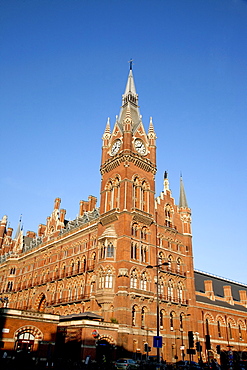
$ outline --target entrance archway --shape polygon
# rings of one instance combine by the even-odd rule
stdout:
[[[114,352],[115,346],[114,344],[109,342],[107,339],[103,338],[101,339],[99,339],[96,343],[96,360],[98,364],[106,362],[107,363],[109,363],[114,357]]]

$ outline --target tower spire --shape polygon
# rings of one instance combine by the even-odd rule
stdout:
[[[188,205],[185,192],[182,176],[181,174],[180,177],[180,190],[179,207],[182,208],[189,208]]]

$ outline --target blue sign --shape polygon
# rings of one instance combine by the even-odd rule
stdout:
[[[156,348],[162,348],[162,336],[154,336],[153,339],[153,347]]]

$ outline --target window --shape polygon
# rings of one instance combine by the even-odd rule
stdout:
[[[228,324],[229,336],[230,339],[233,339],[232,334],[231,323],[229,322]]]
[[[137,259],[137,243],[132,243],[131,246],[131,259]]]
[[[220,322],[218,319],[217,323],[218,335],[218,337],[221,337],[221,329]]]
[[[209,335],[210,334],[209,331],[209,323],[208,319],[205,320],[206,326],[206,334]]]
[[[107,257],[113,257],[114,255],[114,247],[112,243],[109,243],[107,247]]]
[[[164,310],[161,310],[160,313],[160,328],[163,328],[164,326]]]
[[[181,260],[179,257],[177,260],[177,273],[180,274],[181,272]]]
[[[145,271],[143,274],[142,272],[140,284],[140,289],[145,290],[147,290],[147,279]]]
[[[103,259],[105,258],[105,247],[104,243],[101,244],[100,253],[100,258]]]
[[[171,272],[172,268],[172,258],[170,255],[168,258],[168,270],[170,270]]]
[[[145,326],[145,321],[146,307],[142,307],[141,314],[141,327],[144,328]]]
[[[136,324],[136,306],[133,306],[132,309],[132,326],[135,326]]]
[[[143,245],[141,247],[141,262],[144,262],[145,263],[147,259],[147,247]]]
[[[138,271],[134,270],[131,272],[130,281],[130,288],[137,288],[137,272]]]
[[[165,211],[164,209],[165,215],[165,226],[170,227],[172,227],[172,213],[173,211],[169,204],[168,203],[165,207]]]
[[[105,276],[105,288],[112,288],[113,286],[113,282],[112,271],[109,269],[108,269]]]
[[[239,331],[239,340],[240,340],[244,339],[242,337],[242,332],[240,324],[238,327]]]
[[[164,286],[162,278],[159,278],[158,283],[158,292],[159,296],[163,296],[164,292]]]
[[[174,326],[174,314],[172,311],[170,314],[170,330],[173,330]]]
[[[141,231],[141,239],[146,240],[147,236],[147,231],[146,227],[143,227]]]
[[[178,302],[180,302],[180,304],[183,300],[183,291],[181,283],[178,283],[178,291],[177,289]]]
[[[185,314],[181,313],[179,318],[180,324],[180,331],[184,330],[183,329],[183,315]]]
[[[169,280],[168,285],[168,299],[169,301],[173,301],[173,285],[172,280]]]
[[[131,230],[132,236],[137,236],[137,232],[138,228],[137,224],[133,224]]]

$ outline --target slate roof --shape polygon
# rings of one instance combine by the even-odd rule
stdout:
[[[247,312],[247,308],[237,303],[240,302],[239,290],[245,290],[247,293],[247,285],[242,283],[235,282],[230,280],[207,273],[196,270],[194,271],[195,279],[195,286],[196,292],[205,293],[204,280],[211,280],[212,282],[214,294],[216,300],[214,301],[204,296],[196,295],[196,300],[202,302],[210,304],[243,311]],[[225,301],[217,300],[217,297],[224,298],[224,293],[223,286],[231,286],[232,296],[234,302],[234,306]]]
[[[103,317],[92,312],[82,312],[84,313],[72,314],[64,316],[60,316],[60,321],[77,320],[92,320],[103,321]]]

